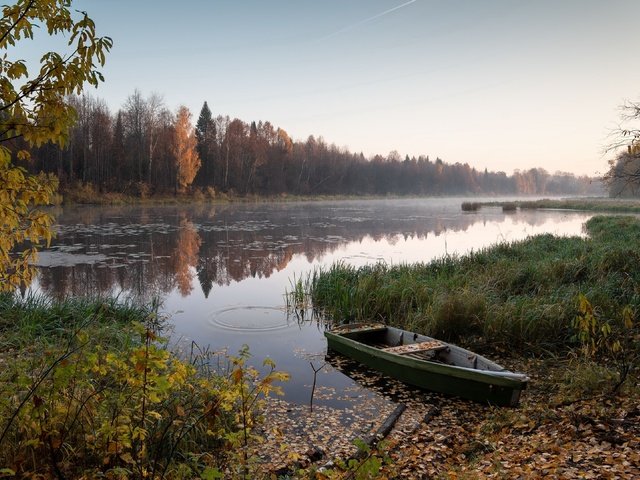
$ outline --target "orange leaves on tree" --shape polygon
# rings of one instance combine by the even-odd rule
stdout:
[[[177,170],[177,186],[180,191],[185,191],[192,183],[201,165],[201,161],[196,149],[197,141],[194,128],[191,122],[191,114],[187,107],[181,106],[178,110],[174,127],[174,140],[173,153],[175,158]]]

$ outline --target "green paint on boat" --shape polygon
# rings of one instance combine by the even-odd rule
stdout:
[[[367,366],[406,383],[428,390],[500,406],[517,406],[521,393],[530,379],[524,374],[511,372],[491,360],[455,345],[438,341],[432,338],[392,327],[388,327],[378,324],[352,324],[325,331],[329,349],[338,352]],[[406,347],[396,348],[403,345],[412,345],[417,348]],[[414,343],[425,345],[424,349]],[[407,353],[395,353],[403,350]]]

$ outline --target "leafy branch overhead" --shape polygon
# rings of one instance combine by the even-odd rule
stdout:
[[[75,117],[75,111],[65,100],[66,96],[75,93],[80,94],[87,83],[96,87],[104,78],[97,66],[104,66],[106,55],[112,47],[112,38],[96,36],[95,24],[86,12],[77,12],[81,17],[76,20],[72,19],[71,0],[24,0],[2,8],[3,15],[0,21],[0,51],[4,52],[0,58],[0,125],[1,143],[22,136],[28,143],[38,145],[51,141],[60,144],[64,143],[67,132]],[[20,51],[17,47],[20,41],[33,39],[36,30],[43,30],[51,37],[68,36],[67,52],[61,53],[50,51],[43,54],[38,65],[28,65],[26,60],[17,57]]]
[[[18,160],[28,160],[30,154],[28,148],[50,142],[63,146],[76,116],[75,110],[67,101],[68,95],[81,93],[86,84],[96,86],[104,79],[98,67],[103,66],[112,44],[110,37],[97,37],[94,22],[85,12],[71,11],[72,0],[19,0],[15,4],[3,6],[0,29],[0,290],[11,290],[23,283],[27,283],[33,273],[29,265],[35,258],[36,250],[32,247],[15,256],[13,252],[17,246],[28,240],[34,247],[43,241],[50,242],[52,218],[36,208],[50,203],[57,188],[57,179],[51,175],[33,175],[13,163]],[[46,51],[38,61],[30,63],[21,56],[20,44],[26,40],[35,40],[34,32],[43,32],[52,40],[66,37],[67,52]]]

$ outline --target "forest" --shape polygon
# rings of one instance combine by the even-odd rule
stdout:
[[[78,114],[63,147],[50,143],[30,148],[30,160],[22,160],[21,165],[33,173],[42,171],[57,174],[64,192],[88,184],[100,192],[114,192],[135,196],[203,193],[212,198],[219,194],[275,196],[288,194],[295,195],[595,195],[604,193],[599,179],[562,172],[550,173],[540,168],[508,173],[476,169],[465,163],[450,164],[439,158],[402,156],[396,151],[370,158],[326,142],[323,138],[310,135],[305,141],[292,139],[285,130],[266,121],[249,122],[221,115],[214,116],[205,101],[194,125],[191,112],[184,106],[172,113],[159,94],[145,96],[136,89],[114,115],[103,100],[86,94],[68,99]]]

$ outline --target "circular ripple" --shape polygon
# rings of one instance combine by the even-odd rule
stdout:
[[[283,308],[264,306],[234,306],[219,310],[213,313],[212,322],[214,325],[224,329],[236,331],[266,332],[283,329],[291,326],[296,322],[291,322]]]

